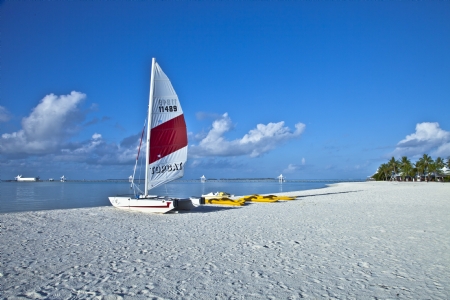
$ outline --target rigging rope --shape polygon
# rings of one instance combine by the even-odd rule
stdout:
[[[131,188],[133,188],[134,192],[134,194],[138,194],[136,193],[136,189],[140,192],[142,193],[140,189],[134,184],[134,180],[137,166],[140,154],[140,150],[142,145],[142,142],[146,126],[147,120],[147,118],[144,122],[144,126],[142,131],[141,136],[140,142],[137,155],[132,177]],[[140,180],[141,172],[141,167],[140,169],[139,182]],[[141,166],[142,168],[142,159],[141,161]]]

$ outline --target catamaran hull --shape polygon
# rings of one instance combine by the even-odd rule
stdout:
[[[117,208],[135,211],[150,213],[158,213],[163,214],[173,210],[177,207],[177,199],[137,199],[130,197],[117,196],[115,197],[108,197],[112,205]]]
[[[204,203],[204,198],[196,198],[192,197],[188,199],[156,198],[143,198],[137,199],[130,197],[117,196],[113,197],[108,197],[112,205],[117,208],[135,211],[150,213],[159,213],[163,214],[172,211],[186,210],[190,210],[195,208]]]
[[[202,197],[191,197],[188,199],[177,199],[178,201],[176,210],[189,210],[194,209],[199,206],[205,204],[205,199]]]

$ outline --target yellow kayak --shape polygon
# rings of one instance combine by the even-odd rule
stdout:
[[[276,202],[280,200],[282,201],[295,200],[295,197],[284,196],[280,195],[279,196],[275,195],[259,195],[257,194],[245,196],[237,199],[233,199],[229,198],[230,194],[223,192],[216,192],[218,193],[213,193],[202,195],[205,199],[205,204],[225,205],[238,206],[243,206],[247,202],[271,203]]]
[[[270,197],[264,197],[257,195],[253,195],[249,196],[245,196],[241,198],[239,198],[247,202],[263,202],[270,203],[279,201]]]
[[[241,199],[244,199],[245,201],[256,202],[276,202],[280,200],[286,201],[289,200],[293,200],[296,198],[295,197],[270,195],[266,195],[266,196],[255,194],[256,195],[251,195],[242,197]]]
[[[296,198],[297,197],[283,196],[277,196],[277,199],[280,200],[286,201],[295,200]]]
[[[213,198],[209,199],[205,199],[205,204],[225,205],[236,206],[243,206],[245,203],[245,201],[240,199],[235,200],[228,198],[222,198],[218,199],[216,198]]]

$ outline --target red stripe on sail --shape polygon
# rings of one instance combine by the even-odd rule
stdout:
[[[187,133],[185,120],[183,114],[180,115],[157,126],[151,129],[150,140],[150,164],[184,147],[188,145],[187,137]]]

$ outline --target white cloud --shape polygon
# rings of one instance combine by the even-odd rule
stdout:
[[[450,156],[450,142],[448,142],[444,144],[440,146],[439,146],[435,152],[436,157],[437,156],[448,157]]]
[[[283,171],[283,173],[292,173],[296,171],[303,170],[307,167],[305,158],[302,158],[301,163],[302,164],[289,164]]]
[[[1,135],[0,140],[0,159],[13,159],[17,161],[25,159],[29,162],[44,162],[50,161],[85,163],[89,165],[112,165],[129,164],[135,161],[141,135],[137,134],[126,138],[119,144],[106,142],[100,133],[93,133],[89,140],[78,142],[69,142],[69,138],[73,137],[75,133],[84,128],[83,124],[85,116],[90,110],[81,110],[80,105],[87,96],[79,92],[73,92],[68,95],[59,96],[52,94],[46,95],[31,112],[29,116],[22,119],[22,129],[18,131]],[[141,154],[145,153],[145,146],[143,145]],[[38,155],[38,159],[31,157]]]
[[[90,153],[94,152],[98,147],[104,143],[102,139],[101,138],[101,134],[99,134],[96,133],[92,136],[91,140],[87,143],[82,144],[81,147],[77,148],[71,152],[75,154]],[[65,149],[63,149],[63,152],[69,152]]]
[[[255,129],[251,130],[240,139],[229,141],[225,139],[224,134],[233,128],[233,124],[227,113],[225,113],[213,122],[211,130],[206,135],[198,144],[190,147],[190,154],[194,156],[233,156],[248,155],[251,157],[256,157],[269,151],[274,149],[282,143],[301,135],[305,129],[305,125],[301,123],[295,124],[295,131],[291,131],[288,127],[284,126],[284,122],[262,124],[258,124]]]
[[[450,155],[450,132],[444,130],[440,128],[439,123],[435,122],[423,122],[416,125],[415,133],[408,135],[398,143],[396,149],[389,155],[398,156],[405,155],[409,156],[420,155],[431,152],[437,155],[445,156]]]
[[[100,132],[90,132],[91,138],[82,141],[76,140],[76,134],[87,128],[84,124],[85,118],[92,109],[83,109],[81,105],[87,95],[77,92],[73,92],[67,95],[59,95],[49,94],[42,99],[21,122],[22,128],[16,131],[0,135],[0,168],[6,166],[9,170],[16,169],[23,169],[39,171],[50,169],[56,165],[63,165],[76,166],[77,170],[83,168],[91,170],[104,166],[124,165],[123,169],[131,171],[135,161],[141,133],[126,137],[119,143],[109,142],[105,140]],[[145,157],[145,145],[142,145],[141,157]]]
[[[77,131],[79,122],[84,119],[84,113],[78,110],[78,107],[85,98],[85,94],[73,91],[68,95],[57,96],[53,94],[45,96],[40,102],[32,111],[29,116],[22,119],[22,129],[16,132],[2,134],[0,141],[0,154],[18,154],[22,153],[31,154],[45,154],[54,151],[65,140],[70,136]]]
[[[440,143],[443,141],[450,139],[450,132],[445,131],[440,128],[439,123],[435,122],[431,123],[432,122],[424,122],[416,125],[416,132],[410,135],[407,135],[406,138],[398,143],[398,147],[411,147],[425,145],[435,145]]]
[[[0,107],[0,122],[6,122],[10,120],[11,119],[11,115],[7,109],[5,107],[1,106]]]
[[[102,139],[101,134],[95,133],[90,140],[81,143],[73,144],[67,144],[65,148],[61,149],[61,153],[56,155],[54,159],[61,161],[74,161],[81,162],[92,165],[110,165],[129,164],[135,162],[140,140],[140,136],[136,135],[131,136],[124,139],[121,144],[109,143]],[[142,144],[141,153],[141,158],[145,151],[145,146]]]
[[[283,173],[292,173],[298,170],[299,170],[300,166],[295,164],[289,164],[288,167],[283,170]]]

